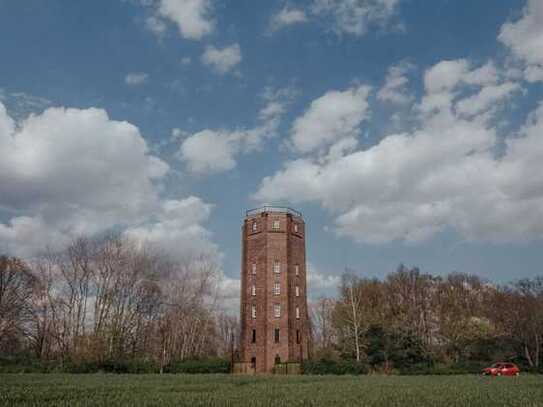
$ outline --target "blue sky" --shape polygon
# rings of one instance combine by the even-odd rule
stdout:
[[[97,234],[112,228],[185,257],[204,252],[218,258],[232,287],[239,275],[240,226],[244,211],[264,202],[286,204],[304,212],[308,230],[307,247],[315,294],[332,293],[345,266],[367,276],[383,277],[401,262],[438,275],[461,270],[500,282],[541,273],[543,222],[543,110],[543,7],[539,1],[399,0],[318,0],[296,1],[202,0],[98,0],[84,3],[64,0],[0,0],[0,239],[1,250],[30,257],[45,244],[60,245],[81,234]]]

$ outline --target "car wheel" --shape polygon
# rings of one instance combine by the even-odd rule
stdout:
[[[519,376],[519,374],[521,373],[517,372],[516,371],[515,376]]]
[[[499,372],[495,374],[497,375],[495,376],[501,376],[501,372]]]

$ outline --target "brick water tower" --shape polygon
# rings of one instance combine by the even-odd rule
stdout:
[[[301,213],[289,208],[273,206],[267,206],[247,211],[242,228],[241,309],[241,327],[240,348],[242,361],[249,363],[258,374],[272,372],[276,363],[293,362],[300,362],[307,358],[309,346],[309,326],[307,306],[305,241],[305,224]]]

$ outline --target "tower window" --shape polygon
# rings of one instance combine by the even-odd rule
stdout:
[[[257,267],[256,263],[253,263],[252,266],[252,274],[255,275],[256,275],[256,271]]]
[[[254,221],[252,223],[252,231],[255,232],[257,231],[257,223],[258,222]]]
[[[276,318],[280,318],[281,316],[281,305],[279,304],[274,304],[274,315]]]
[[[253,319],[256,319],[256,305],[253,304],[251,310],[251,314]]]
[[[294,227],[294,232],[298,232],[298,224],[296,223],[294,223],[293,229]]]
[[[256,329],[253,329],[252,332],[252,343],[256,343]]]
[[[296,343],[299,344],[300,344],[300,331],[298,330],[296,330]]]
[[[280,295],[280,284],[279,282],[275,282],[274,285],[274,295]]]
[[[295,310],[296,318],[296,319],[300,319],[300,310],[298,306],[297,306]]]
[[[274,264],[273,269],[274,273],[280,273],[280,263],[279,261],[275,261]]]
[[[275,343],[279,343],[280,341],[280,329],[276,328],[274,333],[274,337]]]
[[[298,298],[300,295],[300,290],[299,286],[296,286],[295,289],[295,294]]]
[[[295,265],[294,268],[295,266],[295,275],[298,276],[299,274],[299,265]]]
[[[272,229],[276,230],[279,229],[280,229],[280,221],[278,220],[274,220],[272,224]]]
[[[251,288],[251,294],[252,296],[256,296],[256,286],[253,284]]]

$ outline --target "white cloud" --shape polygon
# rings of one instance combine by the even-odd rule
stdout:
[[[406,75],[413,67],[411,64],[404,62],[389,68],[383,87],[377,92],[377,98],[381,101],[396,104],[404,104],[408,103],[412,100],[412,96],[408,93],[407,86],[409,80]]]
[[[186,66],[191,64],[192,60],[190,57],[183,57],[181,60],[181,65]]]
[[[384,25],[395,13],[400,0],[313,0],[311,10],[315,15],[333,19],[333,31],[339,34],[348,34],[356,36],[363,36],[372,25]]]
[[[221,280],[219,284],[219,294],[221,297],[221,303],[227,313],[235,316],[239,316],[240,305],[241,285],[241,281],[238,279],[231,278],[227,276],[223,275]]]
[[[222,49],[218,49],[213,46],[208,46],[202,56],[202,61],[205,65],[209,66],[216,72],[222,75],[229,73],[238,66],[242,59],[241,50],[239,44],[233,44]]]
[[[504,102],[508,98],[512,96],[514,92],[519,91],[521,88],[517,83],[507,82],[502,84],[485,86],[476,94],[470,97],[463,99],[457,103],[456,108],[457,112],[464,115],[476,115],[491,109],[497,108],[500,102]]]
[[[154,16],[149,16],[145,21],[145,26],[156,35],[160,37],[164,34],[167,28],[167,25],[164,20],[158,17]]]
[[[326,274],[322,272],[312,263],[308,261],[307,268],[307,279],[308,293],[310,297],[310,300],[319,298],[321,296],[330,296],[339,286],[341,281],[341,277],[337,275]]]
[[[449,90],[457,86],[465,76],[469,69],[469,65],[468,61],[466,59],[442,61],[426,71],[425,73],[424,80],[425,88],[428,93],[436,93]]]
[[[189,258],[204,254],[216,259],[220,258],[218,247],[210,241],[211,236],[209,231],[202,226],[209,218],[213,206],[204,202],[198,197],[191,196],[181,200],[165,200],[161,202],[152,221],[127,228],[124,233],[127,237],[144,243],[152,247],[156,247],[181,258]]]
[[[528,0],[522,16],[518,21],[505,23],[502,27],[498,38],[501,42],[511,49],[512,53],[525,64],[524,74],[526,80],[532,82],[543,81],[543,3],[539,0]]]
[[[206,216],[197,218],[192,212],[171,211],[171,202],[188,202],[184,201],[163,201],[159,193],[160,183],[169,170],[169,166],[158,157],[151,155],[148,147],[138,128],[129,123],[111,120],[104,110],[94,108],[84,109],[49,108],[39,115],[32,115],[17,126],[0,103],[0,206],[5,214],[11,216],[7,222],[0,224],[0,250],[12,254],[26,256],[48,246],[56,247],[80,235],[91,235],[103,232],[113,227],[128,228],[143,224],[154,224],[153,217],[158,217],[160,223],[167,216],[170,221],[187,222],[192,230],[204,221]],[[199,241],[194,236],[181,242],[192,247],[213,246],[202,231]],[[209,209],[202,202],[200,208],[202,215],[208,213]]]
[[[492,85],[497,83],[499,79],[499,74],[497,69],[493,61],[489,61],[484,65],[480,67],[467,72],[463,79],[465,83],[473,85]]]
[[[308,110],[294,122],[291,131],[291,141],[294,148],[301,153],[308,153],[339,142],[344,146],[348,145],[352,146],[356,144],[356,139],[360,132],[359,125],[369,117],[369,107],[367,99],[371,89],[367,86],[355,86],[344,91],[330,91],[312,102]]]
[[[199,40],[214,31],[214,21],[212,17],[212,6],[210,0],[159,0],[158,6],[156,10],[156,14],[147,20],[148,27],[157,34],[163,33],[165,29],[163,20],[169,20],[177,25],[179,33],[183,38],[195,40]]]
[[[479,68],[471,69],[470,63],[464,59],[442,61],[427,70],[424,75],[424,83],[426,92],[419,107],[423,113],[429,113],[448,108],[451,106],[452,101],[458,94],[461,85],[471,85],[472,87],[483,86],[491,87],[497,83],[499,79],[497,71],[493,63],[489,62]],[[490,97],[491,90],[487,90],[480,96],[486,99]]]
[[[275,175],[264,178],[255,196],[260,202],[289,201],[293,203],[314,201],[334,214],[337,233],[361,242],[378,243],[399,240],[411,242],[425,240],[446,229],[452,229],[468,239],[488,241],[515,241],[543,238],[543,180],[533,175],[543,173],[543,105],[533,113],[525,126],[512,138],[508,138],[504,154],[496,155],[499,142],[493,124],[498,118],[492,106],[520,88],[514,83],[493,84],[498,78],[488,66],[470,70],[470,65],[466,60],[440,62],[425,73],[426,94],[417,106],[420,112],[419,124],[414,131],[385,136],[377,145],[326,161],[314,156],[288,162]],[[463,114],[456,114],[455,107]]]
[[[240,152],[243,143],[245,139],[245,133],[239,132],[218,131],[206,129],[190,136],[182,143],[180,151],[180,158],[185,161],[190,172],[198,174],[210,174],[223,172],[231,169],[236,166],[235,156]]]
[[[278,12],[271,17],[270,22],[270,28],[272,31],[276,31],[286,27],[297,24],[304,23],[308,21],[307,16],[304,10],[289,7],[285,6]]]
[[[130,73],[125,76],[125,84],[126,84],[130,86],[135,86],[144,84],[147,80],[148,78],[148,73],[139,72],[137,73]]]
[[[294,96],[295,92],[288,87],[277,91],[268,90],[264,96],[265,104],[258,114],[259,125],[254,128],[234,131],[228,130],[218,130],[206,129],[189,136],[182,143],[178,155],[181,160],[185,162],[189,171],[195,174],[212,174],[232,170],[237,164],[236,160],[238,155],[260,150],[265,140],[275,135],[286,106]]]
[[[52,106],[52,101],[45,98],[32,95],[22,92],[9,92],[0,87],[0,102],[2,102],[11,116],[16,120],[20,120],[24,119],[33,113],[40,113],[48,107]]]

